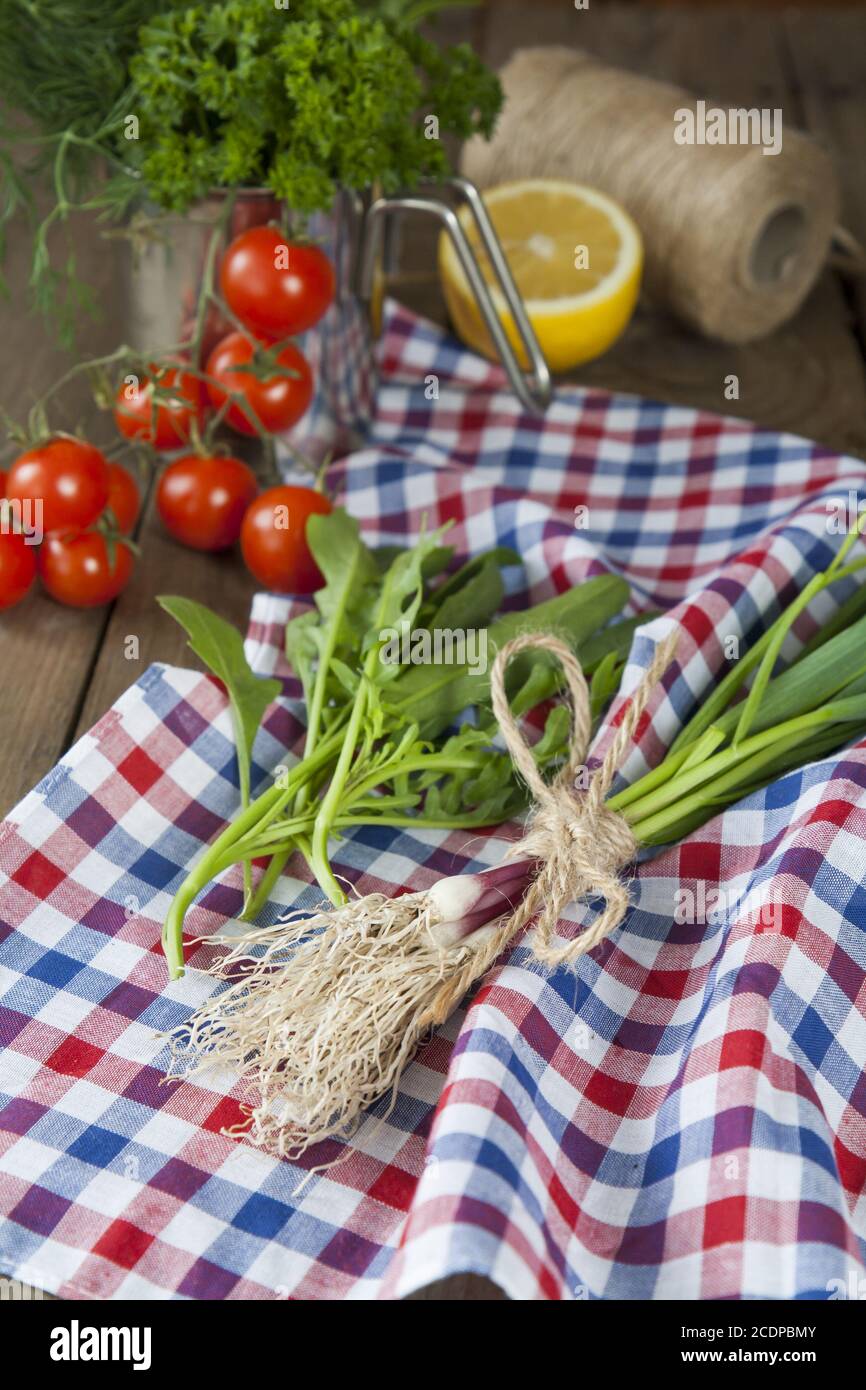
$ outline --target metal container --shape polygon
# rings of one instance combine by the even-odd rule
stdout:
[[[381,294],[394,258],[393,214],[410,211],[434,217],[450,237],[517,398],[525,409],[534,413],[544,411],[551,394],[550,375],[498,239],[477,189],[470,181],[456,177],[409,196],[385,198],[341,189],[330,211],[309,218],[304,232],[319,244],[335,265],[336,299],[322,321],[298,340],[311,365],[316,390],[309,412],[285,438],[280,460],[290,471],[292,450],[299,450],[316,462],[329,454],[338,456],[362,444],[371,416],[376,386],[375,342],[381,325]],[[145,352],[174,347],[190,338],[210,241],[225,209],[225,194],[216,194],[171,226],[171,234],[146,242],[138,251],[130,280],[128,338],[132,346]],[[532,371],[523,373],[495,310],[489,290],[454,206],[466,203],[522,340]],[[237,190],[224,233],[227,241],[249,227],[282,220],[283,206],[264,190]],[[202,356],[230,326],[212,311],[206,320]]]

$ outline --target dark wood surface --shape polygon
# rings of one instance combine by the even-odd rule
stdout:
[[[516,47],[534,43],[575,43],[623,66],[674,81],[725,103],[782,106],[786,121],[814,132],[834,155],[845,193],[845,223],[866,245],[866,12],[861,8],[803,10],[621,5],[594,0],[587,10],[576,11],[570,0],[496,0],[475,12],[456,11],[439,24],[444,37],[469,40],[490,61],[500,65]],[[209,602],[242,627],[253,589],[237,556],[210,558],[184,551],[161,535],[149,501],[141,529],[142,556],[131,585],[111,609],[77,614],[37,595],[0,620],[0,814],[5,813],[153,660],[192,665],[181,632],[154,604],[157,592],[177,592]],[[641,311],[612,352],[574,375],[573,380],[747,416],[769,427],[796,431],[836,449],[866,456],[866,279],[847,279],[828,269],[795,320],[755,346],[732,348],[706,342],[667,319]],[[14,293],[2,310],[4,330],[0,339],[0,403],[15,416],[69,364],[25,306],[30,247],[24,231],[13,232],[8,269]],[[93,226],[81,223],[71,229],[82,271],[95,285],[104,317],[80,335],[88,356],[110,349],[125,337],[123,242],[101,240]],[[434,274],[432,237],[419,227],[409,240],[398,292],[413,306],[444,322],[444,311]],[[466,1276],[424,1290],[418,1297],[431,1300],[503,1297],[488,1281]],[[740,401],[725,402],[722,382],[733,371],[740,378]],[[139,636],[139,660],[127,660],[125,638]]]

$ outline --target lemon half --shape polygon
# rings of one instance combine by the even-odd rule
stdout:
[[[643,244],[636,224],[618,204],[591,187],[560,180],[533,179],[507,183],[485,190],[483,197],[548,364],[555,371],[564,371],[604,353],[627,326],[637,300],[643,263]],[[447,233],[442,234],[439,245],[439,268],[448,310],[458,334],[468,346],[495,360],[498,356]],[[469,207],[464,205],[458,214],[491,292],[496,310],[524,368],[529,365],[517,329],[486,258]]]

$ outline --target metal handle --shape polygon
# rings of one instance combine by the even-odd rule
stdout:
[[[481,242],[494,270],[501,292],[512,315],[531,366],[528,377],[522,370],[494,305],[491,294],[460,219],[452,207],[433,197],[405,196],[379,199],[369,207],[360,278],[360,292],[365,301],[371,298],[376,263],[385,219],[393,211],[416,211],[430,214],[439,220],[451,238],[456,253],[513,389],[523,407],[531,413],[542,413],[550,402],[552,387],[550,372],[492,222],[478,190],[472,182],[460,176],[441,181],[462,195],[473,217]]]

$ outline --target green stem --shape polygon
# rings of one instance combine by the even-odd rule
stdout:
[[[328,675],[337,640],[339,623],[333,620],[328,627],[325,646],[320,656],[309,709],[308,725],[305,743],[305,755],[311,754],[316,748],[324,702]],[[295,801],[294,810],[297,815],[304,809],[309,796],[309,781],[300,790]]]
[[[274,854],[268,868],[259,885],[253,900],[242,919],[246,921],[254,921],[269,900],[271,891],[291,854],[297,849],[304,856],[309,866],[311,850],[308,838],[300,834],[295,836],[294,841]]]
[[[667,786],[632,804],[626,815],[637,840],[643,843],[657,842],[676,823],[754,777],[762,765],[776,759],[782,751],[800,741],[810,729],[833,722],[853,722],[864,717],[864,700],[855,698],[826,706],[759,733],[735,748],[731,747],[676,778]]]
[[[126,344],[122,344],[110,353],[77,363],[60,376],[43,395],[38,398],[31,410],[31,416],[33,411],[42,408],[68,384],[82,373],[109,366],[117,362],[126,361],[131,365],[141,363],[144,359],[140,353]]]
[[[184,974],[182,936],[183,924],[186,913],[200,892],[225,868],[248,855],[248,850],[233,857],[229,854],[230,849],[254,830],[260,831],[268,825],[291,800],[305,779],[334,753],[334,741],[329,738],[312,759],[299,762],[289,773],[284,784],[276,783],[270,787],[225,828],[209,848],[175,894],[163,928],[162,939],[171,981]]]
[[[843,562],[858,538],[863,534],[864,527],[866,527],[866,516],[858,516],[853,526],[849,528],[848,532],[837,554],[831,562],[826,572],[828,581],[832,582],[844,576],[845,572],[842,568]]]
[[[743,705],[732,741],[735,747],[745,740],[757,714],[762,699],[783,645],[794,622],[816,594],[827,586],[827,575],[819,574],[812,579],[772,626],[770,640],[763,655],[755,680]]]
[[[372,824],[382,825],[393,828],[409,829],[417,831],[430,829],[453,830],[469,829],[487,826],[498,823],[498,817],[492,823],[489,812],[484,818],[476,812],[462,816],[435,818],[412,816],[394,816],[372,817],[368,814],[361,815],[349,814],[339,816],[334,823],[334,828],[341,829],[356,825],[364,825],[368,827]]]
[[[188,875],[174,897],[163,927],[162,942],[168,965],[170,981],[179,978],[184,972],[182,934],[183,922],[188,908],[213,877],[213,867],[232,844],[252,828],[261,812],[290,794],[276,784],[264,793],[234,821],[230,823],[207,850],[198,864]]]
[[[195,366],[200,366],[202,349],[208,308],[213,292],[213,284],[217,253],[230,222],[235,202],[235,195],[232,191],[227,197],[213,228],[208,244],[198,302],[190,357]]]
[[[640,800],[645,794],[670,781],[688,757],[691,750],[691,746],[684,746],[675,752],[672,748],[660,764],[631,785],[608,800],[607,804],[612,810],[621,811],[634,802]]]
[[[281,821],[260,832],[257,827],[247,835],[231,844],[220,858],[215,873],[220,874],[227,868],[240,861],[243,856],[258,858],[282,849],[288,843],[292,845],[298,835],[308,833],[312,830],[315,814],[313,810],[304,815]]]
[[[377,767],[373,773],[357,782],[353,781],[351,785],[351,796],[353,804],[359,798],[395,776],[417,772],[441,771],[445,773],[460,770],[480,772],[482,769],[477,758],[431,754],[387,766]]]
[[[253,895],[242,912],[240,920],[249,922],[254,921],[264,906],[269,900],[271,891],[279,878],[285,865],[295,847],[291,843],[274,854]]]
[[[764,767],[775,760],[783,750],[798,744],[803,735],[799,732],[779,741],[748,759],[741,761],[724,777],[714,784],[709,795],[705,789],[697,792],[654,816],[636,823],[630,822],[637,841],[644,845],[662,844],[677,839],[676,827],[697,812],[706,812],[707,806],[724,806],[739,797],[739,788],[759,775]]]
[[[733,696],[760,660],[772,640],[775,627],[775,622],[727,674],[690,721],[681,731],[671,746],[670,753],[676,753],[694,743],[729,705]]]
[[[755,644],[725,677],[674,741],[669,752],[674,753],[691,744],[705,731],[730,704],[734,695],[749,674],[760,662],[781,630],[782,638],[778,645],[779,650],[792,623],[813,596],[825,588],[856,573],[866,565],[866,560],[860,560],[843,567],[842,563],[860,533],[860,522],[847,535],[838,553],[826,571],[814,577]],[[737,732],[743,737],[754,714],[755,705],[746,717],[747,700],[741,720],[742,730]]]
[[[327,843],[331,828],[338,811],[345,784],[348,777],[367,704],[367,692],[366,681],[362,679],[355,700],[342,748],[330,783],[316,817],[312,838],[312,866],[318,882],[333,904],[340,907],[345,901],[345,894],[331,871],[327,853]]]

